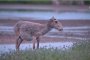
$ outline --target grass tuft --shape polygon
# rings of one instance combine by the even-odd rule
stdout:
[[[9,53],[1,54],[0,56],[0,60],[90,60],[90,41],[84,41],[76,43],[75,43],[73,47],[67,50],[63,50],[59,49],[55,48],[57,49],[53,48],[49,48],[49,49],[42,48],[34,50],[27,50],[18,52],[18,53],[14,51],[12,51]]]

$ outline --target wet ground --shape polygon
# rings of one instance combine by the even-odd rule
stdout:
[[[55,42],[51,43],[49,42],[47,43],[40,43],[40,48],[48,48],[46,49],[51,48],[55,48],[56,50],[56,48],[64,50],[64,49],[68,49],[73,46],[73,43],[71,42]],[[14,52],[15,48],[15,44],[0,44],[0,54],[3,53],[8,52],[13,50]],[[25,44],[21,44],[20,46],[20,50],[32,49],[32,43],[29,43]]]

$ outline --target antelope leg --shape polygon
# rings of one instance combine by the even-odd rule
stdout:
[[[33,45],[33,49],[35,49],[35,45],[36,37],[33,36],[32,39]]]
[[[19,51],[19,47],[23,40],[20,36],[19,36],[16,41],[16,50]]]
[[[37,48],[38,50],[39,46],[40,37],[37,37]]]

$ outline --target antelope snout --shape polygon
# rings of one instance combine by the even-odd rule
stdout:
[[[63,31],[63,29],[59,29],[59,31]]]

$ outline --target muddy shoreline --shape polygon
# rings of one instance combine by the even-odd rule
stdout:
[[[72,42],[81,41],[78,39],[74,39],[72,38],[70,39],[66,37],[67,38],[61,38],[57,37],[59,38],[55,37],[57,38],[53,37],[49,37],[43,36],[42,37],[40,41],[40,43],[55,42]],[[15,36],[10,36],[6,35],[8,36],[1,36],[0,39],[0,44],[15,44],[16,43],[16,39]],[[32,41],[27,41],[25,40],[21,43],[32,43]]]

